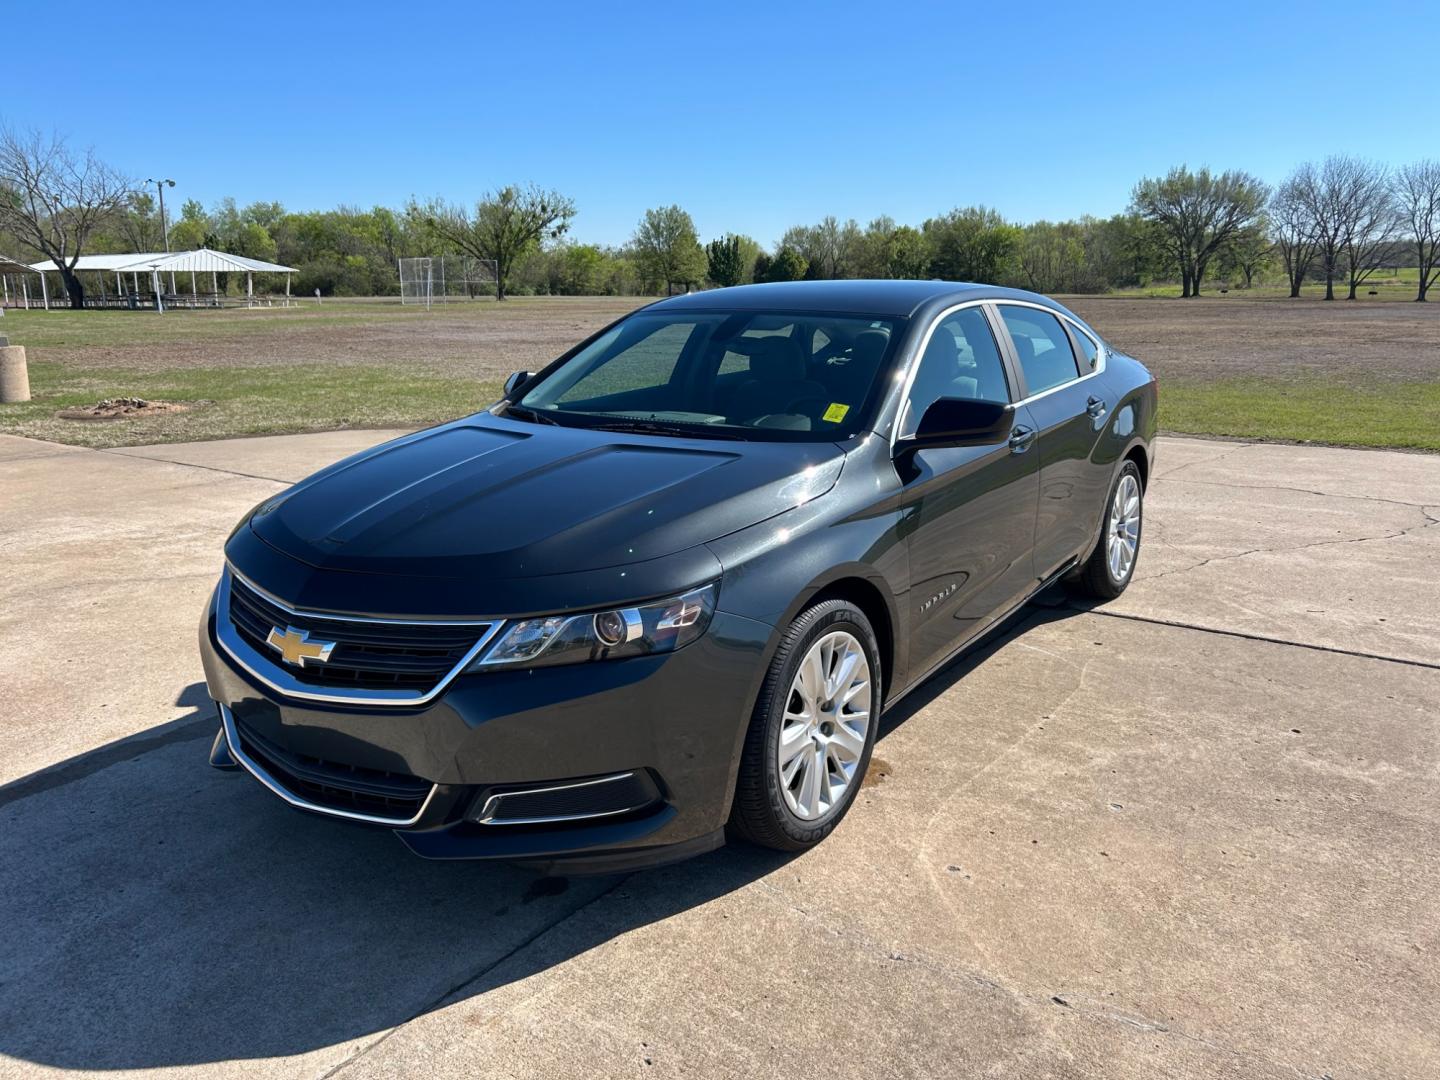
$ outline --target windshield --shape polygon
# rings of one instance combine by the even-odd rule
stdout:
[[[539,381],[510,409],[525,418],[625,430],[669,431],[689,436],[814,441],[851,437],[865,427],[879,391],[880,376],[900,335],[900,320],[799,313],[749,312],[640,313],[614,326]]]

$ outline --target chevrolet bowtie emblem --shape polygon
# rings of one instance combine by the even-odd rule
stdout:
[[[311,640],[307,631],[287,626],[283,631],[278,627],[273,626],[266,640],[268,645],[281,654],[283,660],[288,664],[304,668],[307,661],[325,663],[336,646],[335,642]]]

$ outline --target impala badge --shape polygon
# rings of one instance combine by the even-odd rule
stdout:
[[[311,640],[307,631],[287,626],[283,631],[278,627],[273,626],[266,640],[268,645],[280,653],[283,660],[288,664],[304,668],[308,660],[323,664],[327,661],[336,645],[335,642]]]

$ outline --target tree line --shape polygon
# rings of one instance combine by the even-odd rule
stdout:
[[[645,210],[627,244],[607,246],[575,242],[570,233],[577,205],[562,193],[533,186],[505,186],[470,202],[412,200],[405,206],[291,212],[275,201],[240,206],[229,198],[208,208],[190,199],[166,222],[172,250],[209,247],[298,268],[296,292],[330,295],[389,295],[398,292],[397,260],[416,256],[467,255],[496,263],[496,294],[635,295],[756,282],[844,278],[935,278],[1011,285],[1046,293],[1094,293],[1175,281],[1185,297],[1198,296],[1208,281],[1247,287],[1281,273],[1293,297],[1309,282],[1323,283],[1328,300],[1343,286],[1349,298],[1383,267],[1418,266],[1417,300],[1424,300],[1440,272],[1440,161],[1425,160],[1398,168],[1343,155],[1300,165],[1274,189],[1250,173],[1179,167],[1135,184],[1126,211],[1109,217],[1015,223],[985,205],[955,208],[910,226],[883,215],[864,224],[831,216],[789,229],[770,248],[741,233],[727,233],[702,244],[691,216],[677,204]],[[71,270],[79,254],[161,250],[165,240],[155,195],[88,153],[75,153],[58,137],[0,131],[0,251],[56,260],[72,303],[83,304],[84,284]]]

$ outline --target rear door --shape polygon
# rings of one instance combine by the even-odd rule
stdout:
[[[1100,380],[1089,377],[1094,371],[1088,356],[1079,361],[1065,320],[1043,307],[1006,302],[995,305],[1009,339],[1005,341],[1024,384],[1025,400],[1036,427],[1039,474],[1039,502],[1035,538],[1035,570],[1037,581],[1050,576],[1073,557],[1082,555],[1094,537],[1110,480],[1110,471],[1092,462],[1092,454],[1105,424],[1110,404]]]
[[[909,544],[912,583],[909,607],[911,623],[909,670],[921,675],[982,630],[1026,594],[1034,577],[1032,554],[1039,481],[1038,462],[1030,441],[1033,424],[1023,406],[1015,417],[1014,441],[989,446],[924,449],[896,462],[913,513]],[[943,316],[933,328],[918,365],[897,429],[897,437],[912,435],[926,407],[942,396],[1009,402],[1018,396],[1003,360],[991,322],[981,305],[970,305]]]

